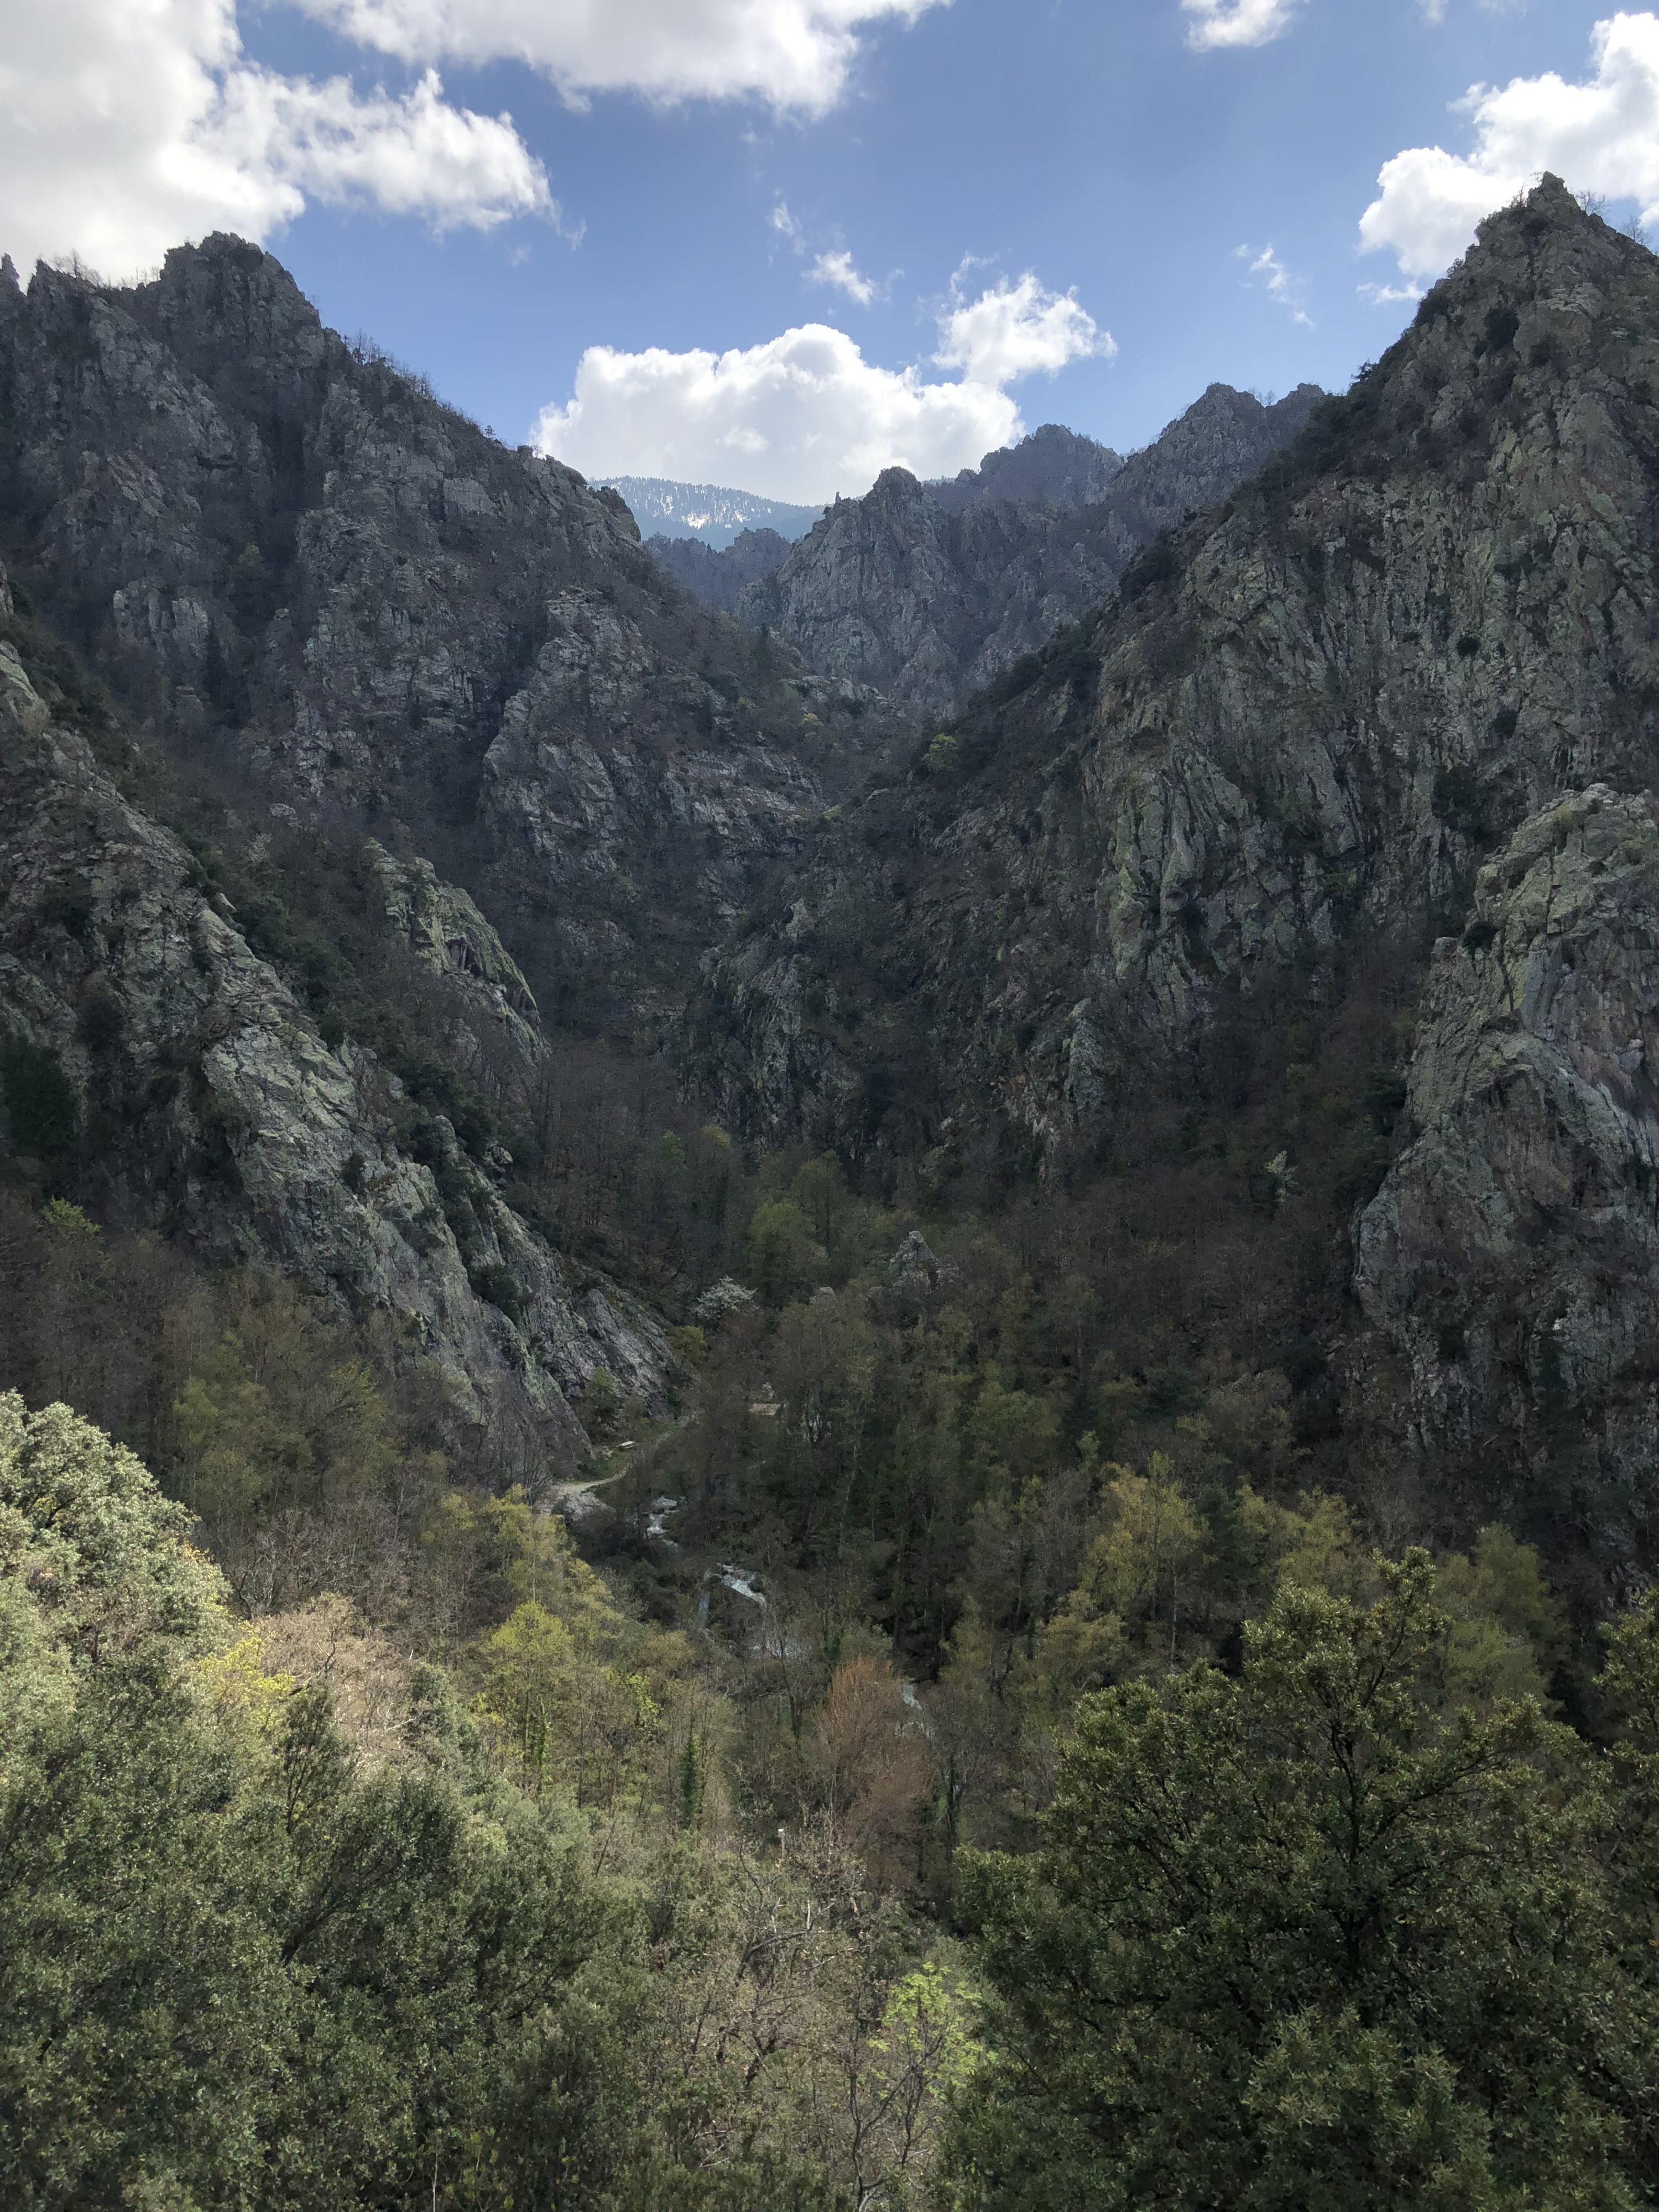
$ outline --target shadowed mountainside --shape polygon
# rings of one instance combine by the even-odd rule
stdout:
[[[908,775],[824,826],[781,902],[727,949],[712,975],[696,1049],[725,1063],[731,1109],[768,1131],[825,1133],[874,1154],[920,1159],[942,1184],[998,1158],[1068,1176],[1145,1172],[1180,1135],[1194,1189],[1212,1178],[1218,1249],[1230,1206],[1264,1207],[1323,1239],[1387,1176],[1356,1237],[1338,1265],[1297,1261],[1285,1293],[1341,1373],[1349,1415],[1432,1480],[1619,1531],[1614,1549],[1648,1526],[1659,1320],[1650,1264],[1657,1120],[1643,1011],[1659,1000],[1647,797],[1656,776],[1653,545],[1659,532],[1659,264],[1551,180],[1484,225],[1478,246],[1425,300],[1409,333],[1228,503],[1171,528],[1128,567],[1112,600],[1022,665],[921,750]],[[1389,1044],[1428,988],[1402,1115]],[[1372,1036],[1345,1073],[1333,1040]]]

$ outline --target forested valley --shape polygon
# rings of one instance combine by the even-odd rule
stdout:
[[[1149,539],[1105,606],[1008,670],[942,730],[817,677],[788,644],[695,607],[579,477],[503,451],[384,362],[333,337],[258,250],[216,239],[125,294],[57,270],[0,290],[0,443],[20,495],[0,532],[0,2182],[30,2212],[1072,2212],[1072,2208],[1633,2208],[1659,2191],[1659,1599],[1653,1586],[1659,910],[1650,526],[1659,476],[1659,271],[1548,179],[1425,301],[1410,332],[1230,500]],[[74,475],[92,434],[130,462],[106,513]],[[166,441],[219,457],[199,500],[167,501]]]

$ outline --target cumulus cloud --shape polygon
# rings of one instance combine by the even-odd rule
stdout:
[[[535,428],[535,444],[591,475],[653,474],[684,480],[734,483],[764,496],[805,503],[866,489],[883,467],[897,463],[922,476],[953,473],[1018,434],[1019,418],[1015,401],[994,386],[968,383],[924,383],[914,368],[896,373],[866,362],[851,337],[822,324],[809,324],[745,350],[676,353],[659,349],[629,354],[599,346],[583,353],[568,406],[544,409]]]
[[[1517,196],[1545,169],[1558,173],[1576,190],[1637,201],[1644,222],[1659,217],[1659,16],[1646,13],[1621,13],[1595,24],[1591,40],[1592,74],[1585,82],[1569,82],[1555,73],[1513,80],[1502,88],[1477,84],[1457,106],[1474,126],[1474,148],[1468,155],[1454,155],[1437,146],[1402,150],[1379,173],[1380,193],[1360,220],[1363,247],[1391,250],[1407,280],[1432,279],[1468,246],[1480,219]]]
[[[849,252],[844,250],[819,253],[808,274],[809,280],[840,289],[860,306],[868,306],[878,297],[880,288],[856,269]]]
[[[940,320],[941,344],[933,359],[941,366],[962,368],[967,380],[999,387],[1038,370],[1053,374],[1072,361],[1097,353],[1109,356],[1117,350],[1109,334],[1103,334],[1071,292],[1060,295],[1046,291],[1030,271],[1012,286],[1001,280],[969,302],[962,296],[960,272],[952,285],[951,304]]]
[[[155,264],[169,246],[222,227],[262,240],[301,213],[307,199],[369,204],[447,227],[491,228],[518,215],[558,218],[545,173],[505,117],[488,118],[448,105],[432,72],[404,95],[361,94],[343,78],[319,83],[279,75],[247,63],[237,36],[234,0],[54,0],[53,6],[14,10],[0,58],[0,243],[21,264],[76,254],[113,278]]]
[[[884,17],[908,22],[943,0],[298,0],[307,11],[358,43],[414,63],[520,61],[546,75],[573,103],[602,92],[633,92],[659,100],[754,97],[784,110],[823,113],[842,96],[860,49],[859,29]]]
[[[1261,46],[1280,37],[1289,29],[1297,10],[1300,0],[1182,0],[1182,11],[1190,18],[1186,43],[1195,50]]]
[[[1261,279],[1268,295],[1289,312],[1294,323],[1311,330],[1315,326],[1304,304],[1305,289],[1304,281],[1291,272],[1280,260],[1270,242],[1259,252],[1246,244],[1235,249],[1235,258],[1247,262],[1249,276]]]
[[[939,364],[964,369],[961,381],[927,381],[915,366],[896,372],[867,362],[849,336],[819,323],[803,325],[748,349],[676,353],[658,348],[636,354],[592,346],[581,357],[568,405],[544,409],[533,433],[537,446],[594,477],[635,473],[735,484],[764,496],[810,504],[839,493],[861,494],[884,467],[898,464],[923,477],[952,474],[1023,433],[1018,404],[1003,387],[1035,370],[1054,370],[1085,353],[1109,354],[1113,343],[1069,295],[1048,294],[1030,275],[1013,286],[1000,283],[971,302],[954,296],[940,317]]]

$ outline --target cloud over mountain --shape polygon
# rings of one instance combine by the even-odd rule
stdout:
[[[1052,373],[1073,360],[1115,349],[1072,295],[1049,293],[1029,272],[1012,285],[1000,280],[969,301],[957,289],[939,319],[939,365],[963,370],[961,381],[926,381],[916,366],[894,371],[866,361],[851,337],[823,324],[801,325],[749,349],[625,352],[595,345],[581,356],[569,404],[544,409],[533,434],[538,447],[591,475],[634,474],[731,483],[774,499],[810,502],[866,490],[883,468],[899,464],[924,477],[951,474],[1020,434],[1024,424],[1006,386],[1038,370]]]
[[[1644,221],[1659,217],[1659,16],[1645,13],[1621,13],[1595,24],[1592,35],[1593,74],[1583,82],[1569,82],[1555,72],[1513,79],[1504,88],[1475,85],[1457,106],[1474,125],[1475,149],[1463,156],[1437,146],[1411,148],[1393,157],[1379,173],[1380,193],[1360,220],[1364,247],[1392,250],[1404,275],[1415,280],[1436,277],[1471,243],[1479,220],[1516,198],[1546,169],[1559,174],[1577,191],[1636,200]]]

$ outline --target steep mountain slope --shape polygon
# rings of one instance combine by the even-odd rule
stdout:
[[[542,994],[587,987],[617,1012],[655,1005],[744,896],[755,868],[786,854],[822,800],[807,756],[834,728],[838,708],[777,652],[757,664],[753,643],[686,601],[646,556],[622,500],[524,448],[507,452],[385,361],[361,356],[325,329],[274,258],[220,235],[172,253],[155,282],[118,291],[43,265],[27,289],[0,277],[0,463],[8,487],[0,550],[38,604],[90,655],[135,721],[174,751],[307,817],[401,823],[440,866],[487,898]]]
[[[741,592],[748,585],[775,572],[788,555],[791,542],[769,528],[743,529],[725,550],[717,550],[701,538],[653,535],[646,541],[647,549],[657,563],[703,605],[723,612],[734,612]]]
[[[191,851],[121,795],[77,732],[55,723],[11,645],[0,641],[0,1029],[10,1148],[73,1180],[111,1218],[158,1226],[203,1255],[279,1268],[356,1316],[386,1316],[396,1357],[435,1362],[462,1429],[519,1432],[536,1468],[580,1465],[587,1443],[567,1402],[599,1364],[649,1398],[659,1396],[671,1361],[651,1319],[592,1287],[578,1294],[556,1256],[512,1212],[444,1117],[421,1109],[374,1054],[341,1037],[330,1046],[284,981],[250,949],[228,901],[210,894]],[[426,965],[441,969],[474,1026],[509,1030],[508,1049],[544,1050],[522,1017],[530,1002],[520,976],[470,899],[381,854],[388,915]],[[11,611],[0,579],[0,618]]]
[[[1310,1127],[1304,1032],[1329,1033],[1382,965],[1397,987],[1421,970],[1435,933],[1464,930],[1475,957],[1508,924],[1468,905],[1480,856],[1543,809],[1510,864],[1524,881],[1558,800],[1597,782],[1636,793],[1653,786],[1659,661],[1652,617],[1659,494],[1659,264],[1550,180],[1483,227],[1478,248],[1425,301],[1409,334],[1230,504],[1176,527],[1131,564],[1114,599],[927,746],[909,777],[826,826],[784,909],[730,950],[714,975],[702,1039],[726,1056],[732,1098],[760,1127],[848,1131],[878,1153],[927,1153],[941,1176],[988,1142],[1049,1164],[1133,1155],[1142,1109],[1224,1129],[1249,1098],[1291,1137]],[[1563,1120],[1536,1105],[1555,1078],[1487,1081],[1465,1065],[1466,1103],[1445,1103],[1444,996],[1433,998],[1413,1110],[1469,1129],[1516,1097],[1513,1152],[1489,1139],[1496,1190],[1431,1254],[1426,1188],[1468,1140],[1402,1165],[1364,1239],[1366,1333],[1350,1357],[1383,1431],[1432,1459],[1421,1327],[1403,1322],[1453,1265],[1474,1315],[1510,1297],[1528,1221],[1547,1224],[1561,1285],[1592,1265],[1601,1189],[1644,1190],[1650,1107],[1638,1077],[1640,1030],[1608,986],[1608,1039],[1566,1061],[1608,1103]],[[1510,1434],[1521,1464],[1548,1458],[1551,1404],[1602,1423],[1601,1478],[1634,1483],[1649,1354],[1632,1307],[1597,1370],[1532,1340],[1506,1411],[1489,1364],[1469,1376],[1482,1435]],[[1630,1005],[1659,994],[1637,923],[1595,957],[1624,965]],[[1297,1146],[1280,1135],[1264,1203],[1293,1186]],[[1555,1314],[1573,1341],[1585,1302],[1563,1287]],[[1549,1024],[1510,1000],[1494,1021]],[[1321,1322],[1329,1348],[1348,1324],[1333,1306]],[[1465,1356],[1449,1334],[1442,1365]]]
[[[1098,447],[1092,468],[1081,465],[1073,443],[1061,451],[988,456],[975,484],[924,485],[902,469],[888,469],[863,499],[836,502],[769,576],[738,594],[736,611],[749,623],[769,625],[823,674],[874,686],[916,708],[943,712],[1103,598],[1131,557],[1164,526],[1224,495],[1302,427],[1318,393],[1307,386],[1267,410],[1252,397],[1215,385],[1154,443],[1124,463]],[[1054,496],[1077,490],[1095,495],[1087,505]],[[1054,504],[1034,504],[1023,496],[1027,484]]]
[[[1097,441],[1052,422],[1040,427],[1013,446],[986,453],[977,471],[963,470],[954,479],[930,480],[928,487],[940,504],[951,512],[991,499],[1067,508],[1097,504],[1124,465],[1124,457]]]
[[[1621,795],[1598,783],[1535,815],[1480,873],[1466,929],[1437,946],[1410,1069],[1407,1128],[1416,1133],[1358,1223],[1356,1291],[1368,1325],[1347,1355],[1356,1396],[1377,1396],[1386,1414],[1406,1409],[1420,1449],[1443,1456],[1481,1452],[1492,1437],[1540,1431],[1549,1484],[1522,1453],[1496,1471],[1504,1506],[1597,1523],[1646,1522],[1658,1499],[1609,1495],[1607,1477],[1648,1468],[1659,1407],[1659,1092],[1653,1071],[1659,1042],[1659,817],[1652,792]]]

